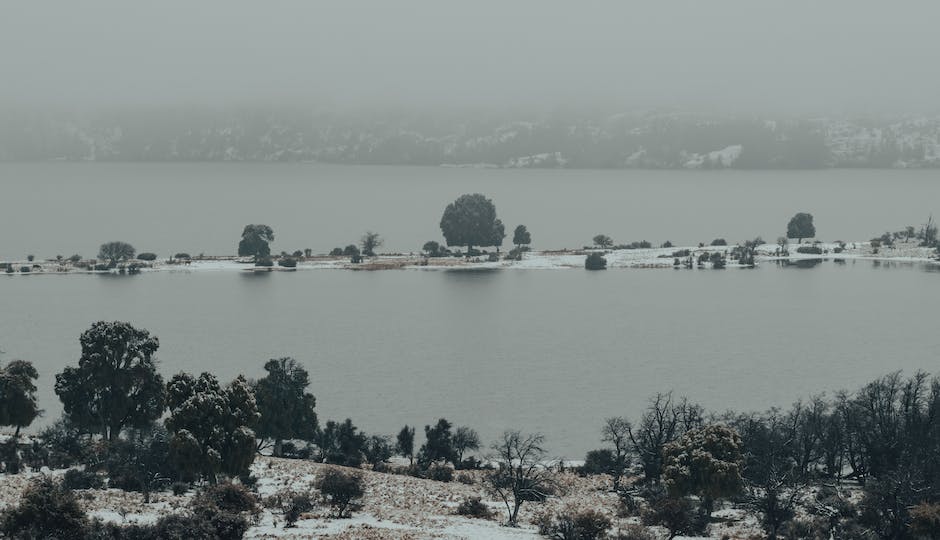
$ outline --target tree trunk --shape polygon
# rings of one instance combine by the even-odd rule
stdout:
[[[14,440],[18,440],[19,438],[19,437],[21,426],[17,425],[15,431],[14,436]]]
[[[510,519],[510,525],[514,527],[517,526],[517,518],[519,510],[522,504],[522,501],[517,499],[514,503],[514,507]]]
[[[275,440],[273,452],[273,456],[276,457],[282,457],[282,440],[279,438],[275,439]]]

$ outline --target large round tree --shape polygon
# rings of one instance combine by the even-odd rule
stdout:
[[[800,244],[803,238],[813,238],[816,234],[816,230],[813,221],[813,216],[809,213],[796,213],[788,223],[787,230],[787,238],[793,239],[797,239]]]
[[[270,249],[269,242],[274,241],[274,235],[273,230],[270,226],[262,224],[249,224],[244,227],[241,239],[238,245],[238,256],[250,256],[254,257],[256,261],[270,256]]]
[[[40,414],[35,395],[37,389],[34,382],[38,377],[38,373],[32,363],[21,360],[13,360],[0,370],[0,426],[15,426],[14,438],[18,438],[21,428],[30,425],[35,418]]]
[[[159,346],[158,339],[146,330],[136,328],[125,322],[100,322],[95,323],[80,336],[81,354],[77,367],[67,367],[56,376],[55,392],[59,397],[69,418],[76,426],[99,433],[107,440],[116,440],[124,427],[144,428],[151,425],[163,413],[165,400],[163,378],[157,373],[154,355]]]
[[[485,246],[500,245],[505,234],[501,222],[497,219],[495,206],[492,201],[481,194],[464,194],[447,206],[441,219],[440,226],[448,246],[466,246],[468,258],[474,246]]]

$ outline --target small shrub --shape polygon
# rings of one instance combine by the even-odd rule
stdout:
[[[187,493],[190,489],[190,485],[184,482],[172,482],[171,487],[172,493],[177,496],[181,496]]]
[[[21,273],[27,273],[31,272],[31,267],[29,266],[21,266],[19,270],[20,270]]]
[[[910,510],[911,522],[911,529],[916,535],[928,538],[940,538],[940,504],[924,502],[915,506]]]
[[[452,468],[446,465],[434,463],[429,466],[425,472],[425,478],[441,482],[451,482],[454,477],[454,472]]]
[[[209,486],[194,497],[193,504],[197,506],[210,505],[224,512],[256,514],[260,512],[258,497],[249,491],[241,484],[225,481]]]
[[[607,261],[599,252],[595,252],[588,255],[585,260],[585,269],[590,270],[605,270],[607,266]]]
[[[173,258],[175,259],[186,260],[191,260],[192,258],[190,254],[188,253],[182,252],[180,253],[176,253]]]
[[[338,247],[334,247],[329,253],[330,256],[334,256],[334,257],[338,256],[342,256],[344,255],[343,250],[343,248]]]
[[[294,527],[302,514],[311,510],[315,507],[314,501],[309,493],[295,493],[290,496],[288,501],[284,510],[284,516],[287,523],[287,527]]]
[[[823,253],[823,250],[818,246],[800,245],[802,246],[797,247],[796,252],[802,254],[812,254],[819,255]]]
[[[490,253],[487,258],[488,262],[498,262],[499,258],[498,254],[494,253]]]
[[[709,244],[712,246],[725,246],[727,245],[727,241],[723,238],[716,238]]]
[[[106,264],[99,263],[94,265],[94,270],[97,271],[105,271],[109,270],[110,267]]]
[[[586,455],[584,464],[579,470],[584,474],[590,475],[603,474],[608,474],[614,469],[616,460],[612,450],[608,449],[590,450]]]
[[[289,258],[282,258],[278,260],[278,265],[285,268],[295,268],[297,265],[297,261],[293,258],[287,257]]]
[[[456,479],[460,483],[467,485],[473,485],[474,481],[473,477],[467,473],[463,472],[458,474]]]
[[[456,512],[459,515],[485,519],[490,519],[493,515],[492,510],[482,502],[481,497],[470,497],[463,500],[458,506]]]
[[[337,469],[331,468],[326,470],[317,483],[317,487],[323,497],[328,500],[330,504],[336,511],[336,517],[343,518],[351,508],[364,494],[364,483],[362,475],[357,473],[348,473]]]
[[[703,530],[705,524],[697,514],[691,502],[684,498],[660,497],[650,501],[648,509],[642,514],[642,522],[647,525],[660,525],[670,530],[670,538],[678,534],[694,534]]]
[[[657,540],[657,537],[646,528],[640,525],[634,524],[629,524],[617,530],[619,531],[610,537],[614,540]]]
[[[256,261],[255,265],[259,267],[272,267],[274,263],[273,263],[272,259],[268,258],[263,258]]]
[[[667,240],[667,241],[662,244],[661,247],[662,248],[671,248],[673,247],[673,243],[672,242]]]
[[[578,512],[566,511],[558,514],[554,519],[546,516],[542,518],[538,524],[540,534],[559,540],[594,540],[605,538],[607,532],[611,527],[611,520],[605,515],[593,510],[587,510]]]
[[[88,522],[86,515],[72,491],[62,485],[48,478],[41,478],[28,486],[24,491],[17,505],[6,509],[0,517],[0,530],[4,537],[29,539],[36,538],[85,538]]]
[[[100,489],[104,486],[104,481],[99,475],[94,472],[75,469],[69,469],[65,474],[62,481],[63,487],[71,490],[82,489]]]
[[[146,252],[138,254],[137,259],[144,261],[154,261],[157,259],[157,255],[155,253],[149,252]]]

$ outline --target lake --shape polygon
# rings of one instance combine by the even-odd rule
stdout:
[[[393,434],[404,424],[422,426],[442,417],[476,428],[487,442],[507,427],[544,432],[553,454],[576,459],[598,445],[602,418],[620,414],[636,419],[653,392],[673,390],[712,409],[763,409],[824,391],[851,389],[892,370],[937,370],[934,308],[940,301],[939,274],[933,265],[826,261],[810,269],[764,263],[756,270],[550,270],[357,272],[324,270],[253,275],[234,272],[160,272],[134,276],[67,275],[0,276],[0,360],[31,359],[40,371],[39,396],[49,422],[62,412],[52,390],[55,374],[79,357],[78,335],[96,320],[127,320],[160,336],[159,366],[166,377],[178,371],[212,371],[226,382],[239,373],[258,377],[267,358],[293,355],[309,369],[321,420],[350,418],[365,431]],[[163,256],[176,251],[232,252],[242,225],[260,221],[276,228],[275,249],[325,248],[353,242],[369,227],[387,236],[390,250],[417,250],[425,240],[440,237],[436,226],[444,205],[462,192],[481,191],[492,197],[509,230],[519,221],[529,225],[536,248],[577,246],[602,231],[619,241],[648,240],[687,243],[725,235],[731,242],[759,235],[775,239],[795,211],[813,211],[821,238],[856,240],[921,222],[940,198],[940,185],[925,171],[688,172],[684,171],[511,171],[246,164],[0,164],[2,180],[0,255],[92,254],[103,240],[122,239]]]

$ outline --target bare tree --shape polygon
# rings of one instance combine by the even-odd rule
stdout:
[[[602,441],[610,443],[613,447],[614,457],[613,470],[612,468],[613,488],[615,491],[619,489],[621,480],[629,463],[628,450],[629,452],[631,425],[624,417],[611,417],[606,419],[602,431]]]
[[[492,445],[493,454],[492,459],[498,463],[498,468],[487,475],[486,483],[490,492],[501,499],[506,506],[509,526],[516,527],[519,509],[525,501],[543,501],[554,492],[555,484],[554,474],[545,462],[544,436],[540,434],[524,434],[519,430],[505,432],[499,440]]]
[[[364,256],[373,257],[376,255],[374,251],[383,245],[384,241],[379,234],[371,231],[368,231],[361,237],[360,244],[362,248],[362,253]]]
[[[688,430],[703,425],[703,411],[700,405],[690,403],[684,398],[675,403],[671,393],[657,393],[652,399],[637,428],[629,431],[631,442],[643,465],[646,482],[658,482],[661,476],[663,465],[662,448],[667,444],[676,440]]]

